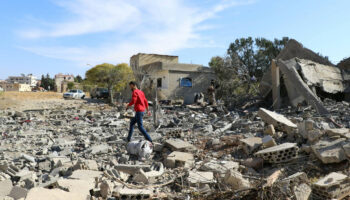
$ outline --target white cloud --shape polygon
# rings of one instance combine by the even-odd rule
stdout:
[[[194,45],[198,45],[199,41],[204,41],[200,34],[203,27],[207,28],[212,25],[202,24],[207,20],[213,18],[219,12],[229,7],[240,5],[240,2],[230,0],[225,0],[210,8],[197,8],[187,5],[183,0],[134,0],[130,1],[120,0],[62,0],[55,3],[67,11],[67,17],[63,17],[63,22],[53,23],[44,27],[34,28],[20,32],[21,36],[27,39],[34,39],[39,40],[43,38],[52,38],[58,41],[62,38],[87,34],[93,34],[108,33],[109,38],[97,45],[91,46],[87,41],[85,44],[81,42],[67,46],[27,46],[21,48],[39,55],[66,60],[76,61],[83,65],[87,63],[94,64],[105,62],[117,63],[118,62],[127,62],[131,55],[139,52],[156,53],[167,53]]]

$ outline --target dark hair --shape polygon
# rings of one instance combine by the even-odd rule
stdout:
[[[128,83],[130,84],[129,85],[137,86],[136,82],[132,81]]]

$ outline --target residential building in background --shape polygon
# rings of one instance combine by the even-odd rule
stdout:
[[[28,92],[32,91],[32,89],[31,85],[27,84],[13,83],[4,82],[0,82],[0,89],[1,87],[3,91],[11,91],[24,92]]]
[[[8,83],[16,84],[14,83],[22,84],[26,84],[33,88],[37,86],[37,81],[36,77],[31,74],[26,75],[22,74],[20,75],[22,76],[9,76],[7,80]]]
[[[68,82],[74,82],[74,76],[72,75],[64,74],[60,73],[55,75],[55,91],[58,92],[63,93],[67,91],[68,86]]]
[[[205,93],[211,82],[211,80],[215,80],[215,75],[211,68],[200,65],[179,63],[178,60],[178,56],[151,54],[138,53],[140,54],[135,55],[130,58],[130,65],[138,82],[143,84],[141,86],[145,93],[149,98],[154,96],[155,92],[155,88],[157,88],[157,96],[159,100],[183,99],[185,104],[190,104],[194,102],[195,93]]]

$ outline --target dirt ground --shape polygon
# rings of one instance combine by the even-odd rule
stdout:
[[[63,93],[47,92],[2,92],[0,95],[0,109],[9,109],[19,111],[27,110],[44,109],[65,106],[82,104],[81,103],[83,100],[67,100],[63,99]]]

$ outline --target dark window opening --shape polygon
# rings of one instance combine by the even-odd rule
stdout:
[[[158,78],[157,81],[157,88],[161,88],[162,86],[162,78]]]
[[[180,81],[180,87],[192,87],[192,79],[190,78],[181,78]]]
[[[323,89],[317,86],[316,87],[316,93],[317,95],[322,101],[327,98],[330,99],[332,99],[339,102],[344,100],[345,98],[345,94],[341,92],[336,93],[334,94],[325,92],[324,90],[323,92]]]

